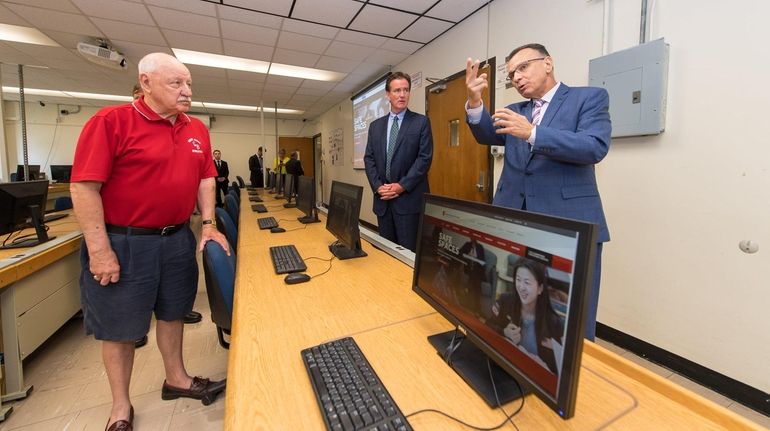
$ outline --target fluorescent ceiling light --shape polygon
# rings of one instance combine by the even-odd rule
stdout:
[[[41,96],[82,99],[115,101],[124,102],[129,102],[134,99],[129,96],[79,92],[37,89],[25,88],[25,94]],[[192,106],[197,108],[231,110],[259,112],[260,110],[259,106],[237,105],[207,102],[197,102],[193,101]],[[303,114],[305,111],[290,109],[278,108],[276,113],[283,114]],[[14,94],[19,94],[19,88],[3,86],[1,90],[5,93]],[[265,113],[270,113],[276,111],[274,108],[265,108]]]
[[[340,81],[347,75],[343,73],[318,69],[288,65],[236,57],[172,48],[175,55],[182,63],[259,73],[323,81]]]
[[[50,46],[60,46],[59,44],[41,32],[34,28],[18,26],[6,24],[0,24],[0,40]]]

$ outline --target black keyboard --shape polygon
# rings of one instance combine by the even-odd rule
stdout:
[[[383,430],[404,431],[413,430],[391,397],[354,340],[348,337],[302,350],[302,357],[328,430]]]
[[[249,201],[254,202],[263,202],[263,199],[261,197],[257,196],[250,196],[249,199]]]
[[[260,229],[269,229],[274,227],[278,227],[278,223],[274,217],[264,217],[262,218],[258,218],[257,221]]]
[[[255,204],[251,206],[252,211],[259,212],[257,213],[262,213],[267,212],[267,208],[262,204]]]
[[[247,194],[250,196],[254,196],[258,195],[258,192],[255,190],[251,190],[247,189]]]
[[[298,272],[304,272],[307,268],[302,258],[294,245],[285,245],[283,246],[274,246],[269,249],[273,265],[276,273],[280,274]]]

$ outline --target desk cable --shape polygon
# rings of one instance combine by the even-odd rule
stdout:
[[[335,256],[330,257],[332,258],[326,259],[318,257],[310,257],[303,259],[306,261],[312,259],[316,259],[329,262],[329,265],[327,269],[320,273],[315,275],[311,276],[311,279],[321,276],[327,273],[331,270],[332,265],[332,261],[337,257]]]
[[[19,235],[25,228],[23,228],[9,233],[3,242],[1,246],[5,247],[9,240],[11,245],[17,244],[22,242],[28,238],[37,237],[37,232],[35,232],[23,235]],[[44,224],[43,227],[47,233],[50,228],[49,226]]]
[[[300,227],[295,228],[291,229],[287,229],[286,232],[290,232],[292,231],[306,229],[308,225],[309,224],[302,224],[302,226]],[[290,222],[295,222],[298,220],[286,219],[279,219],[278,221],[279,223],[283,221]],[[317,259],[321,259],[321,258],[315,258]],[[322,259],[322,260],[326,260],[324,259]]]

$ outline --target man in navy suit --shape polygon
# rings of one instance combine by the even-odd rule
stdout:
[[[602,160],[609,150],[611,131],[608,94],[604,89],[589,87],[569,87],[554,78],[554,61],[544,46],[539,44],[528,44],[513,50],[507,60],[508,77],[521,96],[528,100],[495,110],[492,115],[483,109],[481,92],[488,87],[487,74],[478,74],[479,60],[467,59],[466,78],[468,100],[466,107],[468,124],[476,140],[481,144],[506,146],[503,170],[492,202],[497,205],[586,221],[599,225],[597,256],[594,273],[594,284],[590,295],[585,338],[594,339],[601,270],[601,245],[610,239],[595,176],[594,165]]]
[[[374,194],[373,212],[378,216],[379,235],[413,251],[416,247],[417,228],[422,207],[423,194],[429,192],[427,173],[432,161],[433,142],[430,123],[427,117],[413,112],[406,109],[410,98],[411,82],[409,75],[396,71],[388,77],[386,83],[386,93],[390,102],[391,110],[389,114],[372,122],[369,128],[368,137],[364,160],[367,177]]]

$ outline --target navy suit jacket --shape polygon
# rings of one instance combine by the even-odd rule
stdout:
[[[476,140],[481,144],[505,146],[504,166],[492,204],[520,209],[526,199],[526,210],[595,223],[600,227],[598,242],[607,242],[610,238],[596,181],[594,165],[603,159],[609,150],[611,131],[608,93],[604,89],[592,87],[569,87],[562,83],[551,100],[536,132],[535,143],[531,150],[527,141],[505,134],[497,135],[489,113],[484,109],[479,125],[468,124]],[[528,101],[508,105],[509,109],[531,119],[533,102]]]
[[[375,194],[373,206],[374,213],[379,216],[384,215],[390,201],[393,210],[396,214],[413,214],[422,212],[422,194],[429,192],[428,173],[432,159],[433,146],[430,122],[426,116],[406,110],[397,138],[391,165],[391,178],[387,179],[385,175],[387,153],[388,115],[380,118],[371,123],[368,133],[368,139],[364,158],[365,170],[370,185]],[[389,201],[381,200],[377,194],[377,188],[386,183],[399,183],[406,191],[399,196]]]

